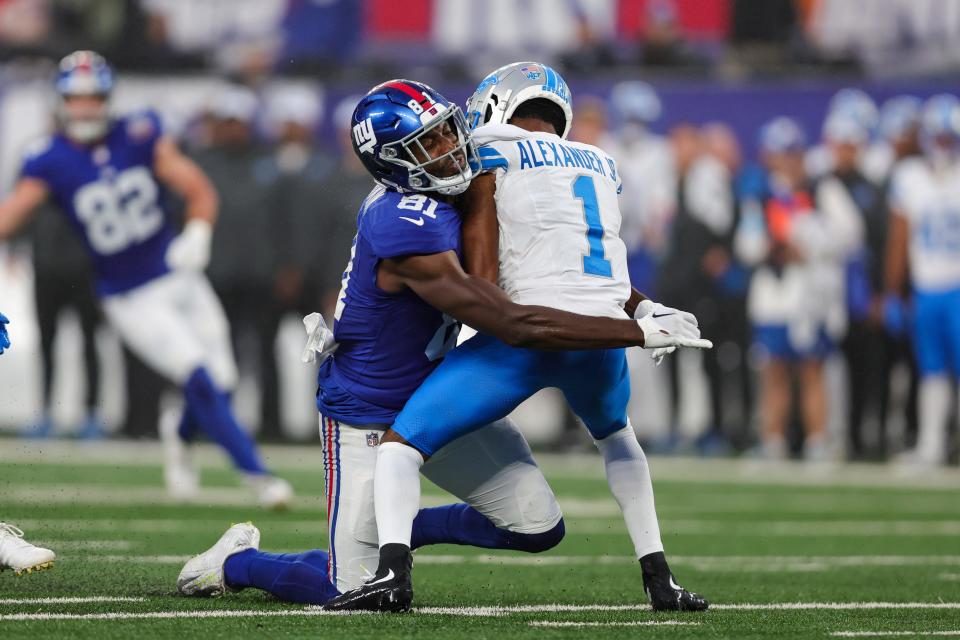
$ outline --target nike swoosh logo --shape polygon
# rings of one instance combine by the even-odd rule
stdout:
[[[682,586],[681,588],[675,581],[673,576],[671,575],[669,581],[670,585],[674,590],[678,591],[682,590]]]
[[[394,572],[390,568],[387,575],[382,578],[366,583],[369,585],[373,585],[385,582],[392,580],[395,576]],[[423,222],[421,218],[421,224]]]
[[[676,314],[672,312],[671,313],[667,313],[657,314],[656,313],[652,314],[652,318],[656,319],[662,317],[674,315]]]
[[[422,217],[421,217],[417,219],[413,219],[408,217],[400,216],[399,218],[410,222],[418,226],[423,226],[425,221]]]

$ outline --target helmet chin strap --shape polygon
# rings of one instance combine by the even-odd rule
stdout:
[[[436,189],[437,192],[444,195],[458,195],[464,192],[468,187],[470,183],[469,181],[452,186],[448,187],[443,187]]]

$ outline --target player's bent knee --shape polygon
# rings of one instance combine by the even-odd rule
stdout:
[[[531,553],[540,553],[551,549],[558,545],[563,539],[565,535],[565,524],[562,517],[557,524],[549,530],[541,533],[520,533],[512,532],[513,546],[515,550]]]

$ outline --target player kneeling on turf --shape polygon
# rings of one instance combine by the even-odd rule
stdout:
[[[485,78],[468,104],[468,118],[485,175],[474,178],[462,204],[465,263],[471,276],[498,283],[513,304],[536,305],[585,317],[578,329],[582,340],[569,339],[553,351],[524,348],[538,345],[510,343],[486,327],[464,320],[481,333],[450,352],[401,409],[378,447],[374,487],[380,559],[376,573],[366,584],[327,603],[331,610],[406,611],[412,603],[411,526],[419,506],[421,469],[451,442],[467,437],[488,422],[501,419],[542,388],[557,387],[588,430],[603,457],[609,488],[620,506],[641,570],[643,587],[655,610],[703,611],[709,606],[706,599],[677,585],[667,563],[658,525],[649,466],[626,414],[631,384],[623,345],[583,340],[600,336],[589,325],[599,319],[634,317],[645,338],[639,343],[659,359],[678,347],[711,348],[710,341],[702,339],[694,315],[653,303],[630,286],[625,245],[619,237],[621,218],[618,201],[621,185],[616,163],[600,148],[565,140],[572,118],[569,88],[553,68],[525,61],[502,67]]]
[[[361,205],[352,258],[346,269],[335,315],[336,351],[320,365],[317,403],[321,416],[330,551],[314,550],[296,554],[273,554],[256,550],[257,532],[251,525],[240,525],[227,532],[213,548],[188,562],[178,578],[178,588],[184,595],[209,595],[249,587],[260,588],[287,602],[321,604],[368,581],[379,552],[374,509],[374,468],[384,433],[413,394],[456,344],[461,321],[509,344],[547,349],[583,349],[681,345],[685,339],[672,335],[654,320],[639,323],[620,312],[616,317],[590,317],[541,306],[516,305],[495,284],[466,274],[461,265],[461,218],[450,197],[464,192],[480,165],[460,110],[425,84],[396,79],[374,88],[361,100],[353,114],[354,151],[379,184]],[[417,511],[409,540],[410,548],[443,543],[541,553],[559,543],[566,531],[559,505],[519,430],[509,419],[492,421],[438,450],[422,468],[423,475],[464,502]],[[328,354],[325,342],[311,337],[311,349]]]

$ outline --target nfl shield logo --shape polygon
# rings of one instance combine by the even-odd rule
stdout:
[[[378,447],[380,438],[378,433],[368,433],[366,436],[367,447]]]
[[[527,79],[534,81],[539,79],[542,75],[542,72],[539,66],[535,65],[530,65],[528,66],[521,67],[520,71],[526,75]]]

